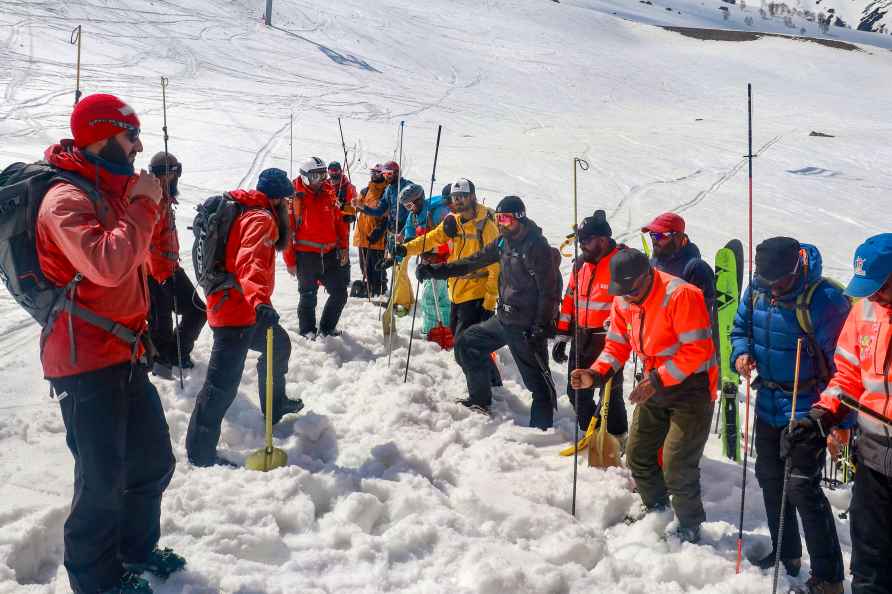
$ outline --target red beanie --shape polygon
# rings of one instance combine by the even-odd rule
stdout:
[[[115,96],[108,94],[93,94],[79,101],[71,114],[70,125],[75,144],[79,148],[83,148],[91,144],[113,136],[125,130],[138,130],[140,126],[140,121],[131,107]]]

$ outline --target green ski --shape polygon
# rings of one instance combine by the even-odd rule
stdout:
[[[720,381],[720,428],[719,432],[723,453],[731,460],[740,461],[740,423],[738,409],[738,387],[740,383],[739,376],[730,364],[731,346],[730,336],[740,297],[740,291],[742,247],[738,240],[732,240],[728,245],[717,252],[715,263],[716,287],[716,299],[719,335]]]

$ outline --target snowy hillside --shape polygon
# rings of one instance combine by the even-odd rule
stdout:
[[[572,157],[584,157],[593,167],[580,177],[581,213],[605,207],[616,236],[638,246],[638,229],[657,213],[673,209],[687,218],[689,234],[707,255],[733,237],[746,238],[746,83],[754,87],[755,240],[785,233],[820,246],[827,275],[846,279],[853,249],[864,237],[887,230],[892,178],[892,105],[886,100],[892,66],[892,36],[831,27],[830,38],[859,44],[855,52],[770,36],[750,42],[703,41],[653,26],[744,28],[745,13],[759,23],[758,8],[731,6],[727,23],[709,0],[634,0],[374,0],[275,0],[274,28],[262,26],[262,0],[97,0],[82,2],[0,0],[0,164],[37,159],[48,145],[66,136],[75,87],[71,29],[83,24],[82,89],[117,93],[135,108],[143,122],[141,167],[162,147],[160,76],[168,77],[169,148],[184,163],[178,221],[187,271],[193,206],[212,193],[253,184],[266,166],[289,168],[289,114],[295,114],[293,155],[341,159],[336,118],[342,117],[355,182],[364,185],[369,165],[396,157],[397,127],[405,119],[404,171],[428,189],[437,123],[444,127],[436,187],[459,176],[470,177],[489,206],[508,193],[524,197],[529,213],[555,245],[570,230]],[[569,515],[572,465],[556,453],[572,439],[573,411],[562,397],[556,429],[543,433],[525,428],[530,399],[506,350],[499,355],[506,387],[496,390],[493,421],[451,403],[467,391],[452,355],[416,340],[408,383],[403,383],[409,320],[400,320],[400,341],[388,368],[375,307],[351,298],[341,322],[346,335],[307,343],[296,334],[297,286],[281,264],[274,301],[293,340],[288,392],[305,400],[308,409],[278,425],[274,435],[292,465],[269,474],[192,468],[185,462],[184,435],[211,348],[208,330],[200,338],[185,388],[158,380],[179,465],[163,503],[162,542],[188,557],[188,571],[152,586],[161,594],[377,592],[451,593],[766,592],[771,576],[748,565],[735,576],[740,467],[721,459],[718,441],[711,437],[702,466],[707,523],[699,546],[661,539],[670,517],[658,515],[628,527],[621,518],[638,504],[627,471],[580,470],[578,518]],[[71,497],[72,465],[57,404],[49,399],[38,359],[38,327],[0,290],[0,593],[68,593],[62,558],[62,527]],[[222,450],[239,460],[263,443],[251,354],[240,392],[223,425]],[[747,548],[756,553],[770,548],[759,490],[750,467],[745,522]],[[850,550],[847,520],[837,521],[847,562]],[[830,493],[838,513],[848,505],[845,491]],[[566,380],[563,367],[552,365],[561,392]],[[793,33],[780,20],[761,30]]]

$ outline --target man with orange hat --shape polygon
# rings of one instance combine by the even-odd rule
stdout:
[[[86,97],[77,104],[69,120],[74,138],[47,148],[44,160],[75,180],[53,184],[43,199],[37,216],[36,247],[41,270],[50,282],[65,290],[64,298],[43,330],[41,356],[44,372],[59,400],[68,446],[75,460],[74,497],[64,529],[64,562],[72,589],[76,594],[101,592],[150,593],[148,583],[137,575],[145,571],[165,576],[185,566],[185,561],[168,549],[159,550],[161,497],[174,471],[175,461],[160,399],[148,376],[141,339],[145,333],[149,306],[145,265],[163,194],[158,179],[144,171],[136,174],[132,163],[143,148],[140,138],[140,121],[131,107],[113,95],[98,94]]]

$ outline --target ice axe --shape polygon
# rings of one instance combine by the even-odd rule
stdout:
[[[607,424],[613,377],[605,385],[601,402],[600,423],[595,433],[589,441],[589,450],[588,463],[590,467],[600,468],[621,467],[620,456],[620,444],[617,438],[607,432]]]
[[[245,465],[247,469],[265,472],[287,465],[287,455],[285,451],[273,447],[272,434],[273,399],[273,329],[269,326],[266,337],[266,355],[267,359],[266,372],[265,418],[266,442],[265,448],[257,450],[246,458]]]

